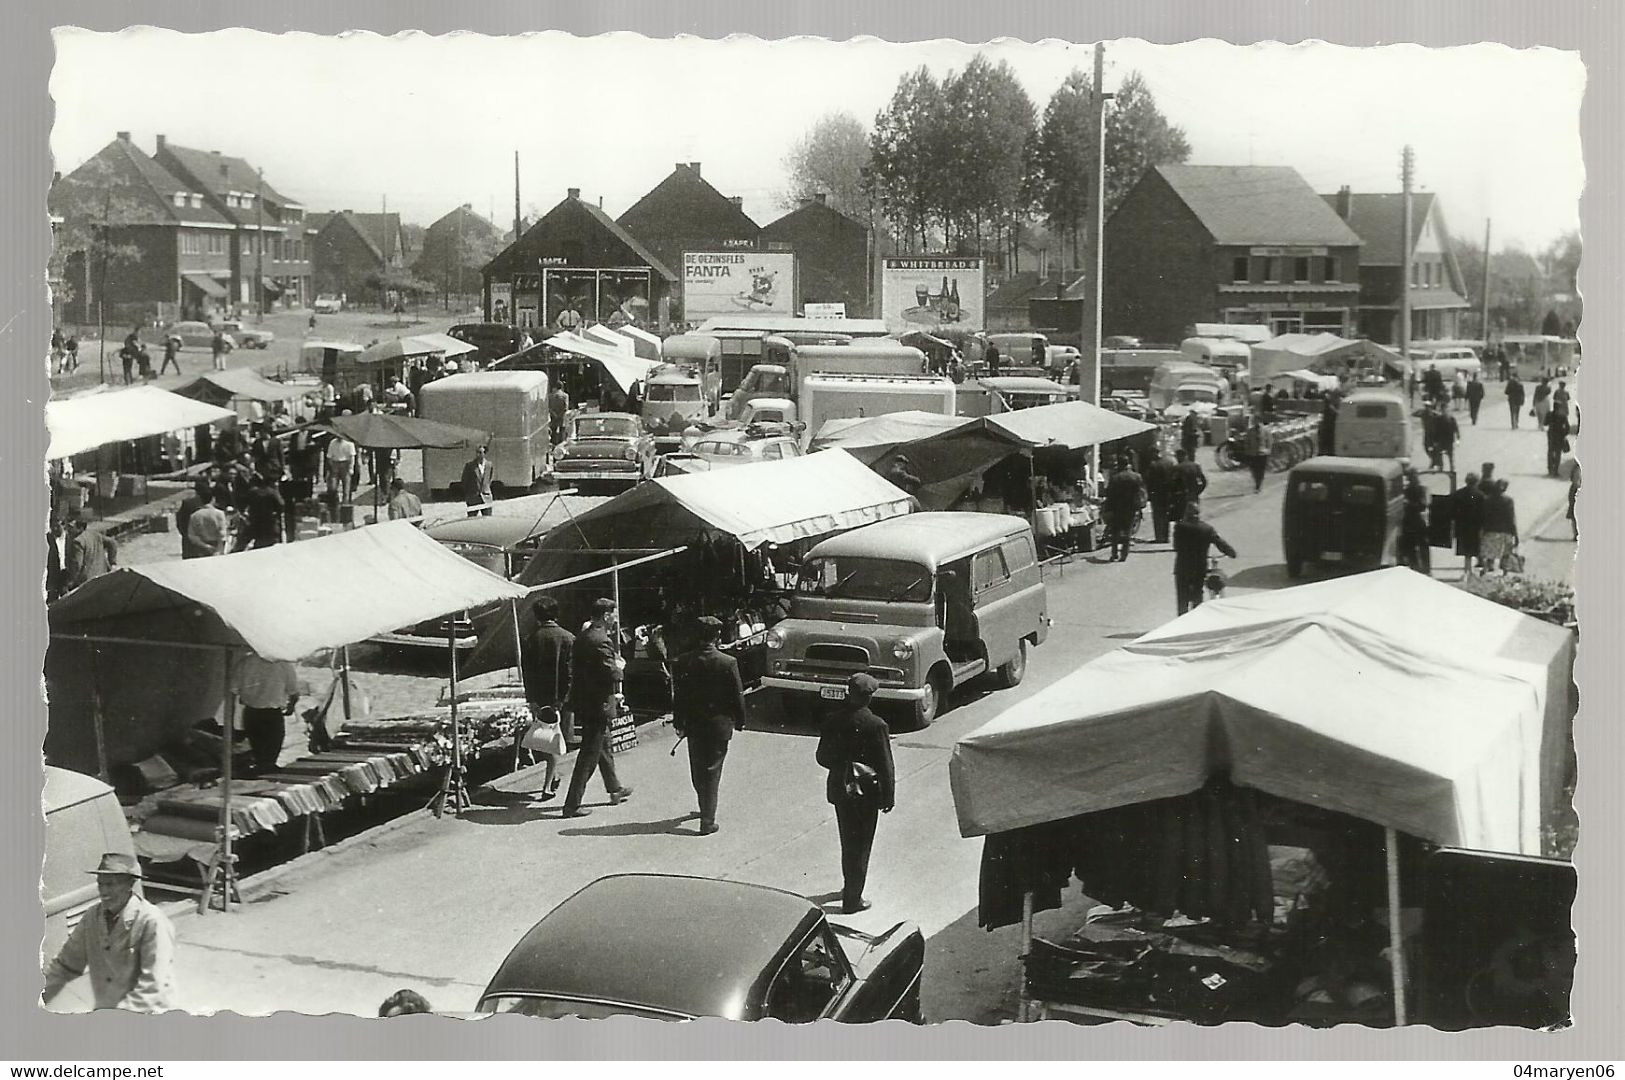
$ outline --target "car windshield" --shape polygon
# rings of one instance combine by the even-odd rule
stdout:
[[[696,384],[650,384],[645,399],[646,403],[692,402],[701,401],[700,387]]]
[[[929,602],[932,591],[932,574],[926,567],[902,560],[851,556],[832,556],[808,560],[803,566],[797,586],[798,594],[817,597],[898,602]]]
[[[756,369],[748,373],[741,388],[746,394],[755,393],[765,395],[785,395],[788,391],[788,377],[786,372]]]
[[[1176,401],[1187,404],[1204,402],[1211,403],[1216,401],[1217,396],[1213,388],[1200,386],[1181,386],[1176,393]]]
[[[603,1019],[616,1016],[628,1016],[672,1022],[691,1018],[619,1003],[570,1000],[528,995],[495,995],[482,1000],[479,1011],[490,1013],[508,1013],[546,1019]]]
[[[616,438],[635,438],[638,434],[636,422],[630,418],[620,417],[587,416],[575,420],[574,430],[577,438],[609,437]]]

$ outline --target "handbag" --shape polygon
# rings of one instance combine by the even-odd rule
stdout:
[[[848,761],[842,786],[847,799],[857,800],[871,797],[878,794],[878,775],[872,767],[858,761]]]
[[[542,754],[562,756],[566,749],[557,709],[547,709],[547,719],[539,719],[532,723],[521,738],[520,745],[523,749]]]

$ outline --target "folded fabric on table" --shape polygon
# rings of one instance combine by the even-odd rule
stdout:
[[[288,787],[305,789],[318,803],[320,812],[326,812],[339,808],[350,792],[339,777],[331,775],[314,776],[280,771],[276,773],[264,774],[263,778]]]
[[[420,772],[444,762],[449,752],[449,745],[442,745],[437,741],[424,741],[400,742],[374,738],[356,741],[346,739],[340,745],[348,751],[382,753],[406,758],[414,772]]]
[[[268,796],[269,786],[262,780],[233,783],[231,807],[232,824],[245,833],[271,830],[290,820],[287,811],[275,798]],[[160,798],[157,806],[159,813],[198,820],[217,821],[223,800],[222,788],[214,787],[190,792],[173,792]]]
[[[148,819],[143,825],[141,832],[135,835],[146,834],[184,840],[189,844],[204,840],[214,841],[216,825],[210,822],[178,815],[158,814]]]

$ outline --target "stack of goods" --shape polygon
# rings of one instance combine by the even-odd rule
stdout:
[[[477,753],[493,747],[511,747],[514,739],[530,725],[530,716],[522,685],[517,684],[504,684],[493,687],[460,693],[457,698],[458,716],[466,737],[475,744]],[[443,691],[439,707],[449,716],[450,699]]]
[[[452,757],[449,714],[437,711],[407,717],[372,719],[351,719],[344,721],[340,746],[344,751],[368,751],[407,755],[422,769],[446,764]]]

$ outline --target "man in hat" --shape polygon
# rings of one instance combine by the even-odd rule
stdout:
[[[575,639],[572,649],[570,703],[582,741],[563,807],[564,817],[584,816],[591,812],[580,805],[588,781],[595,771],[600,772],[612,802],[617,805],[632,796],[632,788],[621,783],[616,773],[609,746],[610,728],[616,714],[620,686],[625,665],[617,645],[615,602],[607,597],[593,601],[591,622]]]
[[[723,627],[722,621],[709,615],[698,620],[702,648],[678,661],[674,674],[673,699],[673,719],[678,735],[688,739],[691,778],[698,800],[701,835],[717,833],[716,811],[722,769],[733,730],[744,728],[746,715],[742,684],[736,660],[720,651],[718,645]]]
[[[51,1002],[69,981],[81,975],[89,975],[95,1008],[119,1008],[148,1014],[172,1008],[174,931],[170,921],[158,908],[133,892],[141,874],[135,856],[121,853],[104,853],[95,872],[100,902],[87,910],[45,972],[44,1003]]]
[[[841,849],[843,913],[854,914],[872,906],[863,896],[878,815],[893,810],[895,795],[895,772],[887,724],[867,708],[880,684],[872,676],[860,671],[849,678],[846,697],[839,711],[826,720],[816,752],[817,763],[827,769],[826,796],[835,809]]]
[[[492,493],[494,466],[487,456],[488,448],[481,444],[476,451],[475,457],[465,464],[461,478],[461,486],[467,508],[467,516],[491,516],[493,512],[494,497]]]

